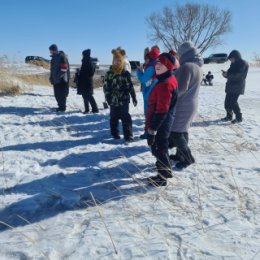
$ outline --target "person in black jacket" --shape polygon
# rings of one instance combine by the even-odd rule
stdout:
[[[53,44],[49,47],[49,50],[52,58],[51,60],[50,77],[49,79],[54,88],[54,95],[58,105],[57,112],[62,112],[66,111],[66,101],[69,91],[69,86],[70,72],[68,59],[66,55],[63,51],[58,51],[58,49],[57,45]]]
[[[242,122],[242,114],[239,106],[238,101],[239,96],[244,94],[246,81],[245,82],[248,71],[248,63],[242,59],[241,55],[238,50],[234,50],[229,54],[228,58],[231,62],[230,68],[226,71],[221,70],[223,77],[227,78],[227,81],[225,90],[226,94],[224,106],[226,111],[226,117],[222,118],[223,121],[232,121],[232,123],[237,123]],[[235,113],[236,117],[233,121],[233,112]]]
[[[82,113],[86,114],[89,113],[89,103],[90,103],[92,110],[93,113],[98,113],[99,111],[95,100],[93,96],[93,76],[95,72],[95,66],[90,56],[92,50],[88,49],[82,52],[83,57],[82,61],[82,65],[80,70],[78,84],[78,91],[82,96],[84,100],[85,111]]]

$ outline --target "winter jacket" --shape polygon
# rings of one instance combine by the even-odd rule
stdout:
[[[69,63],[65,53],[62,51],[58,52],[60,53],[54,54],[53,55],[51,60],[50,77],[51,78],[49,78],[52,85],[55,85],[66,82],[68,84],[69,84],[70,74]]]
[[[137,72],[137,77],[140,82],[141,82],[142,88],[141,86],[144,102],[144,109],[145,113],[146,113],[148,105],[148,98],[153,88],[157,82],[156,78],[154,78],[155,74],[154,62],[152,62],[145,68],[144,72],[138,69]]]
[[[103,89],[107,103],[110,105],[116,106],[120,106],[126,103],[130,103],[130,94],[132,98],[132,99],[136,101],[136,96],[134,88],[131,80],[131,76],[129,72],[128,71],[124,71],[120,74],[116,74],[111,70],[110,70],[106,73],[105,77],[105,81],[103,87]]]
[[[95,71],[95,66],[90,56],[90,50],[87,50],[83,52],[82,66],[81,67],[79,75],[79,81],[78,92],[82,94],[84,93],[89,94],[93,94],[93,78]]]
[[[146,115],[146,123],[145,130],[151,129],[157,132],[157,136],[164,138],[166,138],[169,136],[170,130],[174,116],[174,108],[176,103],[177,97],[177,89],[178,85],[177,81],[175,77],[170,70],[156,77],[158,81],[154,87],[151,92],[148,99],[148,107]]]
[[[248,71],[248,63],[241,58],[241,54],[237,51],[235,50],[230,53],[229,58],[232,57],[235,59],[235,62],[231,63],[230,67],[227,72],[226,76],[227,80],[225,91],[226,93],[243,94],[244,94],[246,82],[246,79]]]
[[[176,106],[176,112],[174,120],[171,129],[172,132],[181,132],[179,133],[187,132],[195,115],[197,111],[198,103],[198,97],[200,85],[203,75],[201,68],[203,64],[203,60],[200,55],[195,48],[191,48],[188,52],[184,53],[180,58],[180,68],[176,72],[176,76],[178,83],[178,98]]]

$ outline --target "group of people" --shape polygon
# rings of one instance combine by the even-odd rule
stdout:
[[[189,139],[189,129],[197,111],[199,90],[203,75],[202,70],[203,60],[198,50],[190,40],[180,45],[177,52],[172,51],[160,53],[159,47],[146,48],[144,52],[144,67],[137,67],[137,77],[141,84],[141,90],[143,95],[145,122],[144,132],[139,138],[146,139],[156,160],[157,175],[149,178],[148,182],[157,186],[165,186],[168,178],[172,178],[172,170],[171,161],[175,161],[176,169],[182,169],[195,162],[194,158],[188,145]],[[119,129],[119,119],[122,121],[124,139],[127,143],[133,141],[132,119],[129,110],[130,97],[135,107],[137,104],[136,93],[132,82],[126,58],[126,52],[122,48],[112,49],[113,60],[112,64],[105,76],[103,88],[106,101],[110,108],[110,128],[112,137],[120,140]],[[231,65],[228,71],[223,71],[223,76],[227,78],[225,107],[227,114],[223,121],[231,120],[234,112],[237,118],[231,122],[237,123],[242,121],[242,115],[237,101],[240,94],[244,94],[245,82],[248,68],[248,64],[241,57],[239,51],[232,51],[229,56]],[[66,111],[66,98],[68,94],[69,65],[65,54],[58,51],[57,45],[51,45],[49,49],[52,55],[50,80],[54,87],[54,93],[59,107],[56,111]],[[79,94],[83,96],[85,107],[85,113],[89,112],[89,102],[93,113],[97,113],[98,109],[93,96],[93,77],[95,69],[90,56],[90,49],[83,51],[82,64],[77,81]],[[169,155],[169,149],[176,146],[176,154]],[[67,89],[61,94],[61,89]]]

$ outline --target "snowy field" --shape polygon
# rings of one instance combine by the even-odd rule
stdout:
[[[225,64],[207,65],[203,67],[205,75],[209,70],[215,75],[214,86],[201,86],[199,112],[190,131],[190,146],[196,160],[195,164],[182,171],[174,172],[174,177],[168,181],[168,186],[157,188],[148,186],[144,179],[155,174],[154,161],[145,140],[140,140],[139,136],[143,131],[142,97],[137,86],[138,107],[131,106],[135,140],[130,144],[125,144],[123,140],[113,140],[110,136],[108,110],[101,109],[99,114],[82,115],[83,102],[74,89],[70,90],[67,112],[57,114],[52,110],[56,105],[51,87],[37,86],[16,97],[0,97],[0,183],[1,187],[0,214],[0,260],[102,260],[113,259],[128,260],[132,259],[145,260],[256,260],[260,259],[260,130],[260,97],[259,92],[260,68],[251,67],[247,80],[246,95],[239,97],[244,120],[241,124],[235,125],[218,120],[226,114],[223,109],[225,80],[219,70],[228,68],[229,63]],[[94,94],[100,109],[104,100],[102,89],[97,89]]]

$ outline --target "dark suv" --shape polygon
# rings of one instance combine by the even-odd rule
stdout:
[[[228,59],[228,55],[225,53],[217,53],[215,54],[211,54],[208,58],[204,58],[204,64],[213,63],[223,63],[227,61]]]
[[[43,62],[47,63],[51,63],[49,62],[51,61],[44,58],[37,56],[27,56],[25,59],[25,63],[31,63],[35,61]]]

